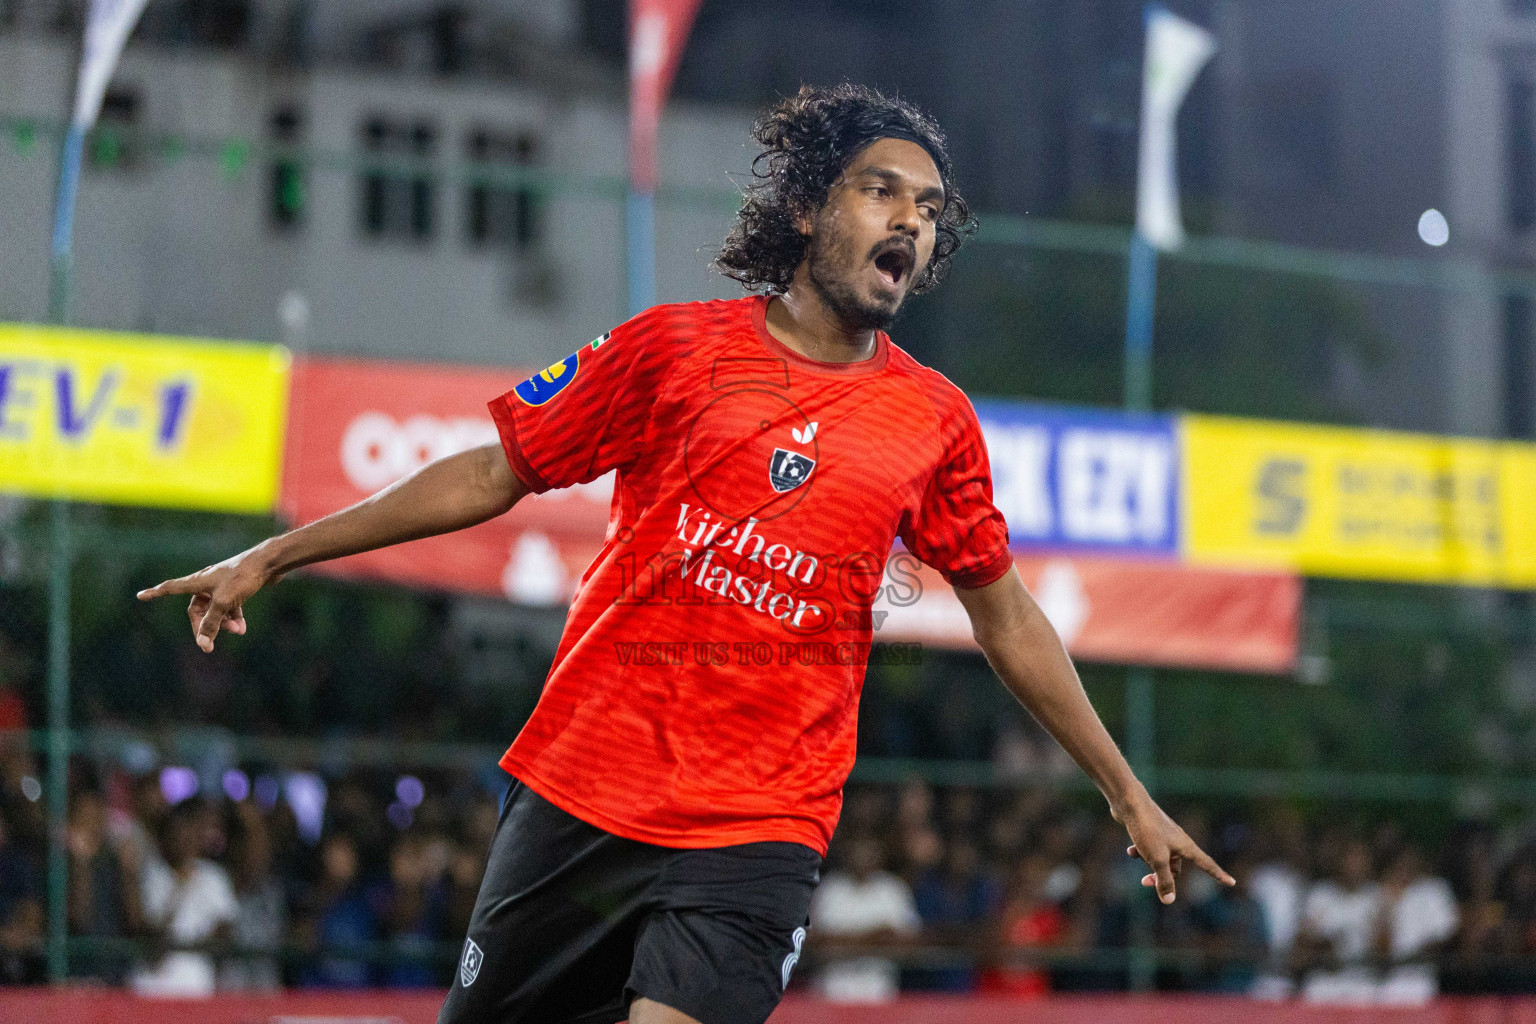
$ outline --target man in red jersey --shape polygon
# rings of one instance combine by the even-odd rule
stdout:
[[[741,212],[716,265],[756,294],[738,300],[655,306],[490,402],[501,442],[439,460],[366,501],[140,595],[193,594],[189,614],[198,645],[210,651],[220,629],[244,634],[243,602],[298,566],[465,527],[504,513],[525,496],[617,474],[607,542],[579,582],[539,705],[500,763],[513,777],[454,983],[439,1022],[761,1024],[778,1002],[805,940],[806,913],[854,758],[857,707],[886,560],[895,540],[954,585],[982,649],[1005,684],[1094,779],[1151,871],[1142,881],[1170,903],[1184,861],[1233,882],[1147,795],[1098,719],[1059,640],[1014,571],[1004,519],[993,505],[988,457],[970,401],[942,375],[917,363],[884,334],[907,295],[936,286],[973,222],[955,186],[939,128],[911,106],[860,87],[804,90],[770,110],[753,129],[762,149]]]

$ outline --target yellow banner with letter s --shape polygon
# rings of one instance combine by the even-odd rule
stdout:
[[[1180,418],[1184,459],[1185,556],[1202,564],[1288,569],[1311,575],[1520,588],[1536,587],[1536,445],[1191,415]]]
[[[0,491],[95,502],[251,512],[270,510],[276,498],[286,411],[290,359],[286,349],[274,346],[0,324]]]

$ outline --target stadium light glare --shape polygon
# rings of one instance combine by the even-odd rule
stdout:
[[[397,801],[390,804],[386,810],[386,816],[389,822],[398,830],[403,831],[409,828],[413,822],[414,814],[412,808],[401,802]]]
[[[230,769],[223,774],[222,781],[222,787],[224,792],[229,799],[237,803],[243,801],[250,795],[251,789],[250,780],[246,773],[238,769]]]
[[[197,794],[200,786],[197,774],[193,769],[183,766],[167,766],[160,772],[160,786],[163,797],[170,805],[175,805]]]
[[[287,774],[283,781],[283,794],[294,814],[300,838],[310,846],[320,841],[323,830],[325,809],[327,798],[327,786],[318,774],[307,771],[295,771]]]
[[[1421,215],[1418,222],[1418,234],[1422,241],[1430,246],[1439,247],[1445,245],[1449,239],[1449,227],[1446,218],[1438,209],[1430,208]]]
[[[264,810],[270,810],[276,805],[280,792],[280,785],[277,779],[269,775],[263,775],[256,779],[254,785],[254,792],[258,802]]]
[[[424,799],[425,792],[423,783],[416,776],[404,775],[399,778],[396,785],[395,792],[399,802],[408,808],[413,810],[421,804]]]

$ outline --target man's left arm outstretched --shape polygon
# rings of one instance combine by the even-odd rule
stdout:
[[[1133,772],[1091,705],[1061,640],[1023,584],[1016,569],[1011,568],[1000,579],[979,588],[954,588],[969,615],[975,639],[1002,682],[1090,777],[1108,801],[1113,818],[1126,827],[1132,842],[1128,854],[1141,857],[1152,870],[1141,882],[1156,889],[1162,903],[1173,902],[1177,876],[1188,861],[1228,886],[1236,882],[1157,805]]]

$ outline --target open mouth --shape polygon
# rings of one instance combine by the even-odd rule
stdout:
[[[876,257],[874,263],[876,270],[895,287],[899,287],[904,279],[910,274],[914,260],[905,248],[898,246],[889,249]]]

